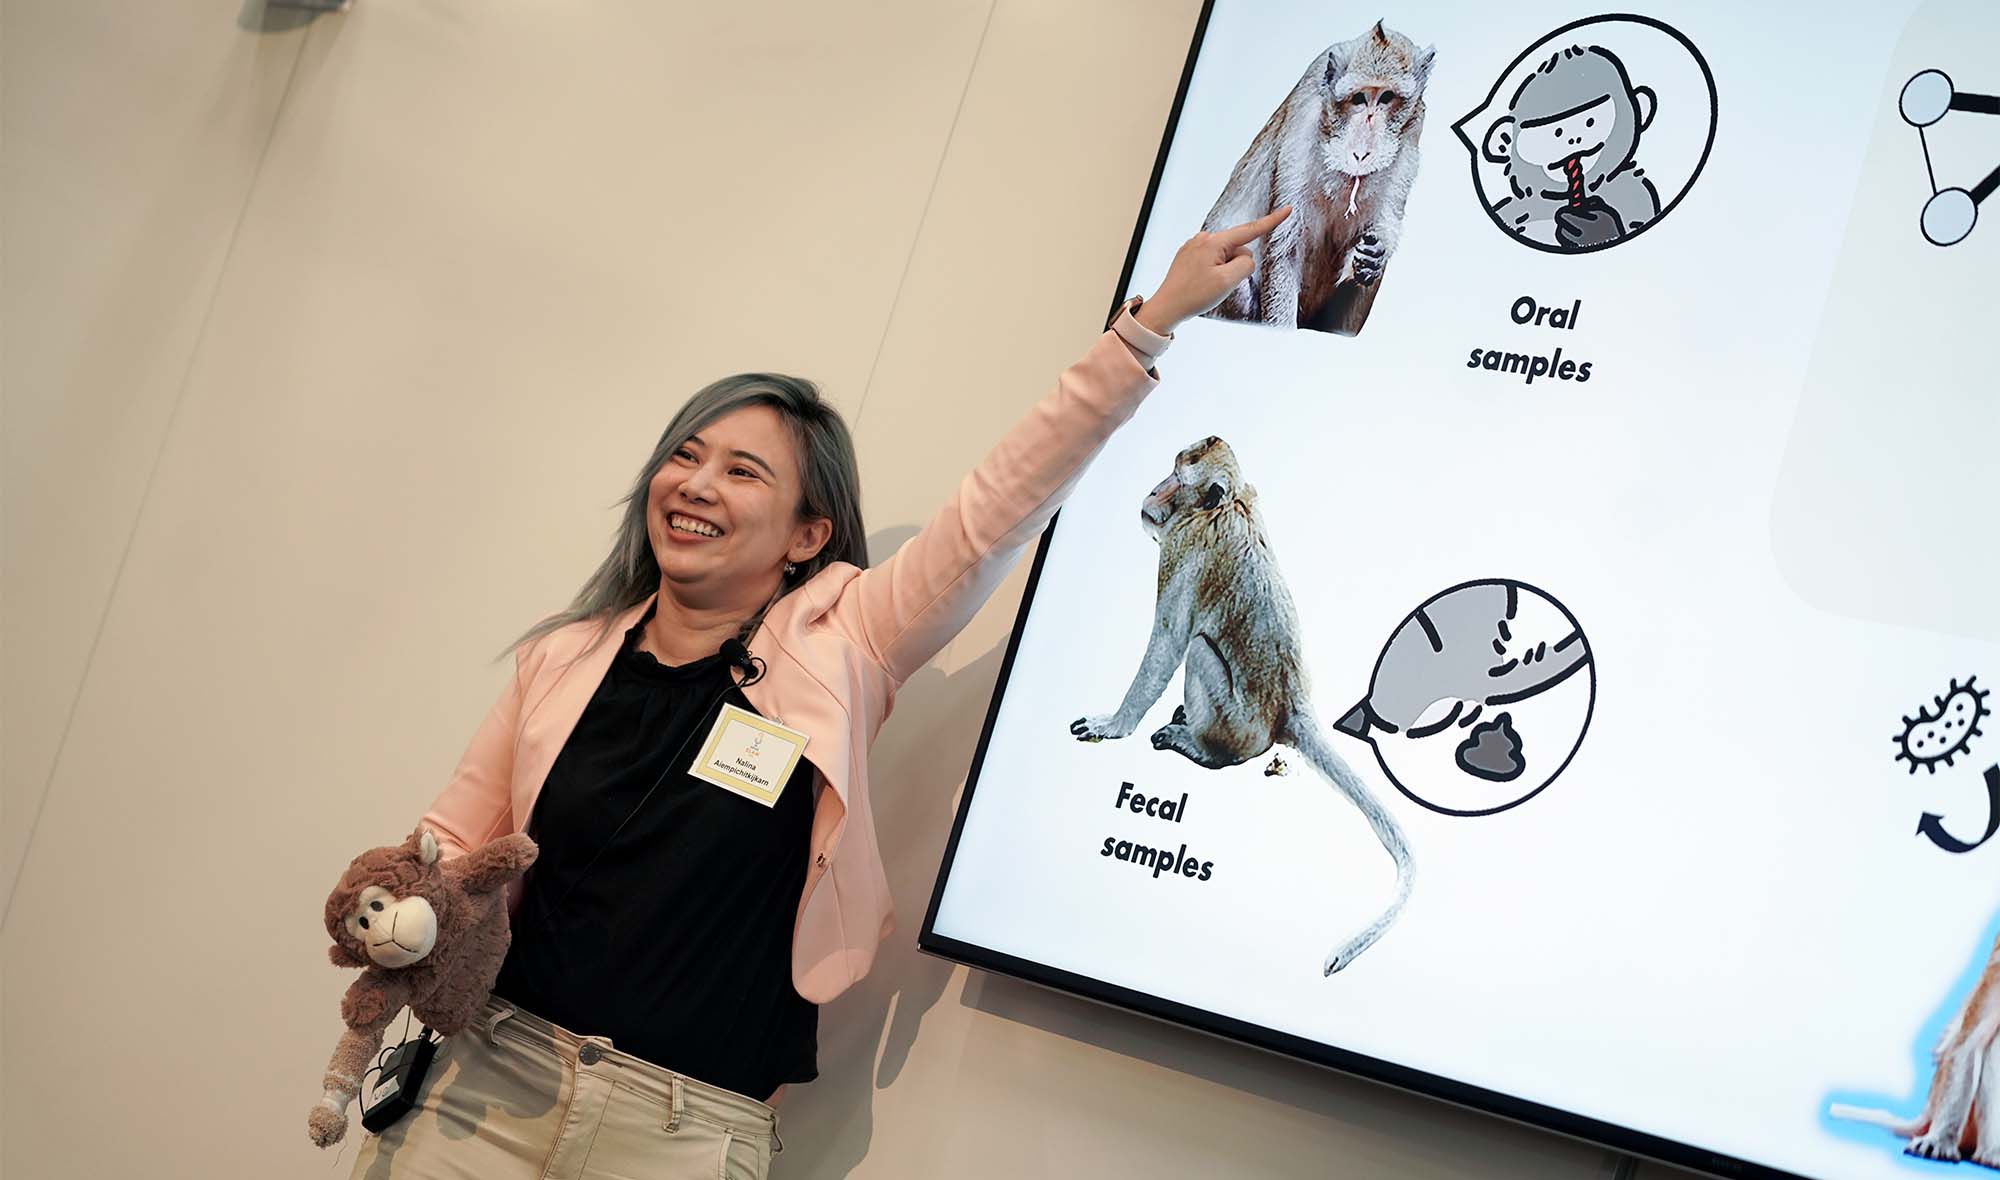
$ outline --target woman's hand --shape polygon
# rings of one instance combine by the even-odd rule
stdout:
[[[1145,328],[1163,336],[1170,334],[1181,323],[1213,309],[1239,283],[1251,274],[1255,260],[1249,244],[1268,235],[1291,214],[1289,204],[1257,220],[1222,230],[1196,234],[1180,247],[1157,291],[1143,302],[1135,317]]]

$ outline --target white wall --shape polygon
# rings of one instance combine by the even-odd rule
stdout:
[[[492,657],[523,624],[565,598],[600,552],[621,486],[680,397],[719,373],[772,366],[818,377],[856,425],[870,523],[883,546],[908,535],[979,452],[1097,332],[1200,5],[1192,0],[892,0],[871,4],[358,0],[352,13],[310,21],[264,12],[254,0],[5,0],[0,10],[0,504],[0,888],[10,888],[0,952],[0,1171],[18,1178],[325,1174],[301,1124],[335,1034],[342,976],[324,965],[318,906],[347,858],[404,830],[447,772],[500,680]],[[1608,1170],[1603,1152],[918,956],[913,942],[1024,572],[906,693],[874,753],[881,828],[904,921],[870,978],[823,1014],[821,1081],[786,1096],[784,1176],[1291,1175],[1593,1179]]]

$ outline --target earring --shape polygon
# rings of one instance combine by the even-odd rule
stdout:
[[[783,565],[783,576],[790,579],[797,571],[797,567],[795,563],[788,561]]]

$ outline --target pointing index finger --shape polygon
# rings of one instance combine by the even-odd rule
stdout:
[[[1233,249],[1265,236],[1273,230],[1289,216],[1292,207],[1288,205],[1275,210],[1261,218],[1216,232],[1214,236],[1217,242],[1226,248]]]

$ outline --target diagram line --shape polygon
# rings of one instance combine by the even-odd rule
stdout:
[[[1997,167],[1969,191],[1975,204],[1980,203],[1997,188],[2000,188],[2000,167]]]
[[[1937,195],[1938,189],[1935,174],[1928,148],[1927,138],[1922,127],[1918,127],[1918,132],[1923,151],[1927,174],[1933,195]]]
[[[2000,96],[1996,96],[1959,92],[1955,92],[1949,104],[1950,109],[1966,111],[1979,114],[2000,115]]]

